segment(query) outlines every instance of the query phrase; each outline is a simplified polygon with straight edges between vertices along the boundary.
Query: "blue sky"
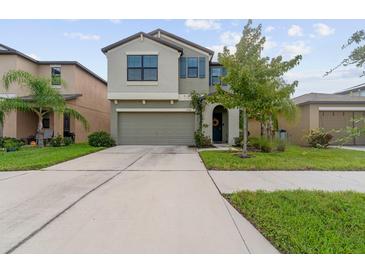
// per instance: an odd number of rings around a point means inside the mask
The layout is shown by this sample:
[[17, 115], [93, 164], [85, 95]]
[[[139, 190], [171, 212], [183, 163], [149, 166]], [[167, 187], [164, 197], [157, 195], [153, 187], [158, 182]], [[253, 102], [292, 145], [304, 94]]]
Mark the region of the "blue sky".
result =
[[[0, 42], [40, 60], [74, 60], [78, 61], [106, 79], [107, 66], [105, 57], [100, 50], [103, 47], [135, 33], [139, 31], [147, 32], [160, 27], [218, 52], [225, 45], [232, 49], [239, 38], [243, 27], [247, 20], [0, 20]], [[300, 65], [294, 69], [286, 76], [286, 80], [299, 80], [299, 86], [296, 91], [295, 95], [299, 95], [309, 92], [333, 92], [365, 82], [365, 78], [360, 78], [361, 70], [353, 67], [341, 68], [327, 78], [321, 77], [326, 71], [340, 62], [350, 50], [341, 50], [341, 45], [357, 30], [365, 28], [365, 20], [254, 20], [254, 24], [262, 23], [265, 37], [266, 35], [268, 41], [264, 53], [269, 56], [283, 55], [286, 59], [296, 54], [303, 54], [303, 59]]]

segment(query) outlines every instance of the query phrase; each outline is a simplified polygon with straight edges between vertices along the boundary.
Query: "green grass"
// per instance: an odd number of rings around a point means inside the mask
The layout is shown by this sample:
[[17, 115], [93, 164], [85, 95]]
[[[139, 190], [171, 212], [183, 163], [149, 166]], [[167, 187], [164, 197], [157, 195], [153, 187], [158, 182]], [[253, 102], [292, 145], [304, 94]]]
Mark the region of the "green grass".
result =
[[321, 149], [293, 146], [288, 146], [285, 152], [277, 152], [265, 153], [259, 152], [249, 153], [253, 157], [246, 159], [239, 158], [237, 152], [219, 151], [205, 151], [199, 152], [203, 161], [208, 169], [227, 170], [365, 170], [365, 152], [359, 151], [332, 148], [326, 149]]
[[299, 191], [255, 192], [240, 192], [225, 196], [232, 204], [236, 208], [252, 223], [256, 226], [267, 239], [271, 241], [274, 246], [283, 253], [308, 253], [312, 254], [323, 253], [365, 253], [365, 194], [361, 193], [347, 192], [337, 192]]
[[18, 151], [14, 152], [0, 152], [0, 171], [32, 170], [44, 168], [55, 164], [69, 160], [94, 152], [101, 150], [102, 148], [93, 147], [86, 144], [71, 144], [73, 145], [62, 147], [48, 147], [42, 148], [26, 147], [22, 148]]

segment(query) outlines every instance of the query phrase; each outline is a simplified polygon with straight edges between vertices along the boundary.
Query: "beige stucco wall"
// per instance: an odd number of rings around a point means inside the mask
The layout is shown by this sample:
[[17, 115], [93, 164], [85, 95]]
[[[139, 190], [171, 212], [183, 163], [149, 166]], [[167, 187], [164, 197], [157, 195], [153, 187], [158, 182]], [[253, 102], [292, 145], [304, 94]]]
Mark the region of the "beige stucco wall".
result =
[[74, 88], [76, 93], [82, 94], [83, 95], [73, 100], [68, 101], [67, 104], [81, 113], [88, 121], [90, 125], [89, 131], [85, 129], [79, 121], [73, 121], [70, 125], [74, 127], [70, 129], [75, 132], [76, 138], [76, 142], [82, 142], [87, 141], [87, 136], [92, 132], [102, 130], [110, 133], [110, 103], [107, 99], [107, 88], [105, 84], [89, 75], [89, 74], [77, 67], [74, 68], [75, 78]]
[[75, 91], [77, 90], [76, 83], [78, 81], [76, 73], [79, 68], [75, 65], [56, 65], [58, 64], [51, 65], [47, 65], [43, 64], [41, 65], [37, 65], [39, 66], [38, 71], [38, 75], [43, 76], [49, 78], [51, 78], [51, 68], [55, 66], [57, 66], [61, 67], [61, 79], [65, 82], [65, 86], [55, 86], [60, 92], [61, 93], [67, 94], [72, 93], [76, 93]]
[[[4, 93], [6, 92], [4, 86], [3, 88], [3, 83], [2, 81], [3, 75], [9, 71], [9, 70], [16, 69], [16, 56], [6, 55], [0, 55], [0, 93]], [[15, 91], [13, 92], [8, 91], [8, 93], [15, 93]]]
[[184, 57], [205, 57], [205, 66], [206, 78], [182, 78], [184, 79], [179, 78], [179, 93], [184, 94], [188, 94], [195, 90], [200, 93], [209, 93], [209, 54], [208, 54], [183, 43], [167, 36], [161, 34], [161, 38], [182, 48], [184, 52]]
[[23, 70], [31, 73], [35, 75], [37, 75], [38, 74], [37, 65], [30, 61], [22, 57], [15, 55], [0, 55], [0, 92], [2, 93], [15, 94], [18, 96], [24, 96], [29, 94], [28, 90], [22, 87], [17, 84], [12, 84], [8, 91], [5, 91], [5, 87], [4, 89], [2, 79], [4, 75], [5, 74], [11, 70]]
[[[110, 50], [106, 54], [108, 62], [108, 92], [111, 93], [121, 94], [130, 93], [134, 94], [139, 93], [161, 93], [178, 95], [178, 60], [180, 53], [175, 50], [145, 37], [142, 40], [138, 38], [120, 46]], [[127, 55], [132, 55], [135, 54], [158, 55], [158, 81], [143, 81], [139, 82], [135, 81], [127, 81]]]

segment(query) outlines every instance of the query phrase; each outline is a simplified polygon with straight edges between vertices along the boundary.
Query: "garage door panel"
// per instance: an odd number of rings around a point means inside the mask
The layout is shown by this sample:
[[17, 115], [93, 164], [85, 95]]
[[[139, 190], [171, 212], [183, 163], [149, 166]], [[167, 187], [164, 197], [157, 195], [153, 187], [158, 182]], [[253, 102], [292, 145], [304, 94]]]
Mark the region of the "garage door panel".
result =
[[151, 144], [162, 145], [166, 144], [177, 145], [190, 145], [194, 144], [195, 116], [194, 113], [173, 113], [119, 113], [118, 119], [119, 133], [119, 144]]
[[[357, 123], [355, 125], [360, 128], [364, 129], [365, 127], [365, 121], [364, 123], [365, 116], [365, 112], [354, 112], [354, 117], [355, 119], [359, 119], [361, 120]], [[360, 136], [355, 138], [355, 144], [358, 145], [365, 145], [365, 133], [363, 132]]]
[[[336, 144], [336, 140], [345, 136], [346, 135], [344, 129], [348, 126], [352, 126], [352, 122], [351, 120], [353, 117], [353, 112], [333, 111], [324, 111], [320, 112], [320, 127], [326, 130], [326, 131], [330, 131], [333, 136], [332, 142]], [[345, 144], [354, 144], [354, 140], [350, 140], [350, 141]], [[337, 131], [342, 130], [339, 132]]]

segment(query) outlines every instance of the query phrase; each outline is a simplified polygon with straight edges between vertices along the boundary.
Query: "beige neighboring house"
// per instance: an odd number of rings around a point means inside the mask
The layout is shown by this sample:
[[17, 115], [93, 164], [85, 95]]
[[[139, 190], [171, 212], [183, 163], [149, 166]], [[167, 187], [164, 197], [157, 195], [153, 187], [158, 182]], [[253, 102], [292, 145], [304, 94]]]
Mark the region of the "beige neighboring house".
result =
[[[101, 50], [107, 56], [108, 70], [108, 99], [112, 101], [111, 118], [111, 134], [119, 144], [125, 144], [194, 145], [194, 132], [198, 127], [197, 117], [191, 106], [191, 92], [195, 91], [204, 95], [214, 91], [214, 84], [219, 82], [224, 70], [222, 66], [211, 61], [214, 53], [213, 51], [176, 35], [163, 30], [158, 29], [148, 33], [140, 32], [110, 45]], [[204, 132], [215, 143], [226, 143], [233, 144], [235, 139], [239, 134], [239, 111], [235, 109], [225, 109], [222, 105], [208, 104], [203, 115], [205, 127]]]
[[[89, 133], [94, 131], [101, 130], [109, 132], [110, 116], [110, 103], [107, 99], [107, 82], [103, 79], [76, 61], [38, 61], [16, 50], [4, 45], [0, 44], [0, 97], [20, 97], [24, 100], [32, 100], [29, 91], [17, 85], [13, 85], [9, 91], [5, 91], [1, 80], [4, 74], [10, 70], [21, 70], [26, 71], [35, 75], [48, 77], [52, 79], [55, 88], [57, 88], [66, 100], [68, 105], [78, 111], [89, 121], [90, 125], [89, 131], [85, 130], [81, 123], [67, 116], [54, 115], [54, 113], [50, 113], [43, 121], [44, 127], [49, 129], [48, 132], [52, 132], [56, 135], [68, 136], [74, 134], [76, 142], [85, 142]], [[8, 114], [5, 118], [4, 124], [0, 131], [3, 136], [25, 139], [35, 134], [37, 126], [37, 118], [34, 113], [17, 111]], [[60, 83], [60, 79], [66, 82], [66, 87], [61, 87]]]
[[[279, 128], [287, 131], [288, 137], [290, 142], [303, 145], [307, 145], [306, 141], [303, 137], [312, 129], [323, 128], [327, 131], [331, 131], [331, 134], [334, 136], [333, 141], [335, 143], [337, 138], [344, 136], [343, 132], [337, 132], [333, 130], [345, 129], [347, 127], [354, 127], [353, 119], [361, 117], [365, 118], [365, 90], [365, 84], [334, 94], [314, 93], [310, 93], [297, 97], [293, 99], [300, 111], [299, 119], [295, 122], [291, 123], [286, 122], [283, 120], [279, 121]], [[365, 135], [360, 135], [362, 136], [353, 139], [348, 142], [347, 145], [365, 145]], [[364, 122], [362, 122], [357, 124], [357, 126], [364, 127], [365, 126]]]

